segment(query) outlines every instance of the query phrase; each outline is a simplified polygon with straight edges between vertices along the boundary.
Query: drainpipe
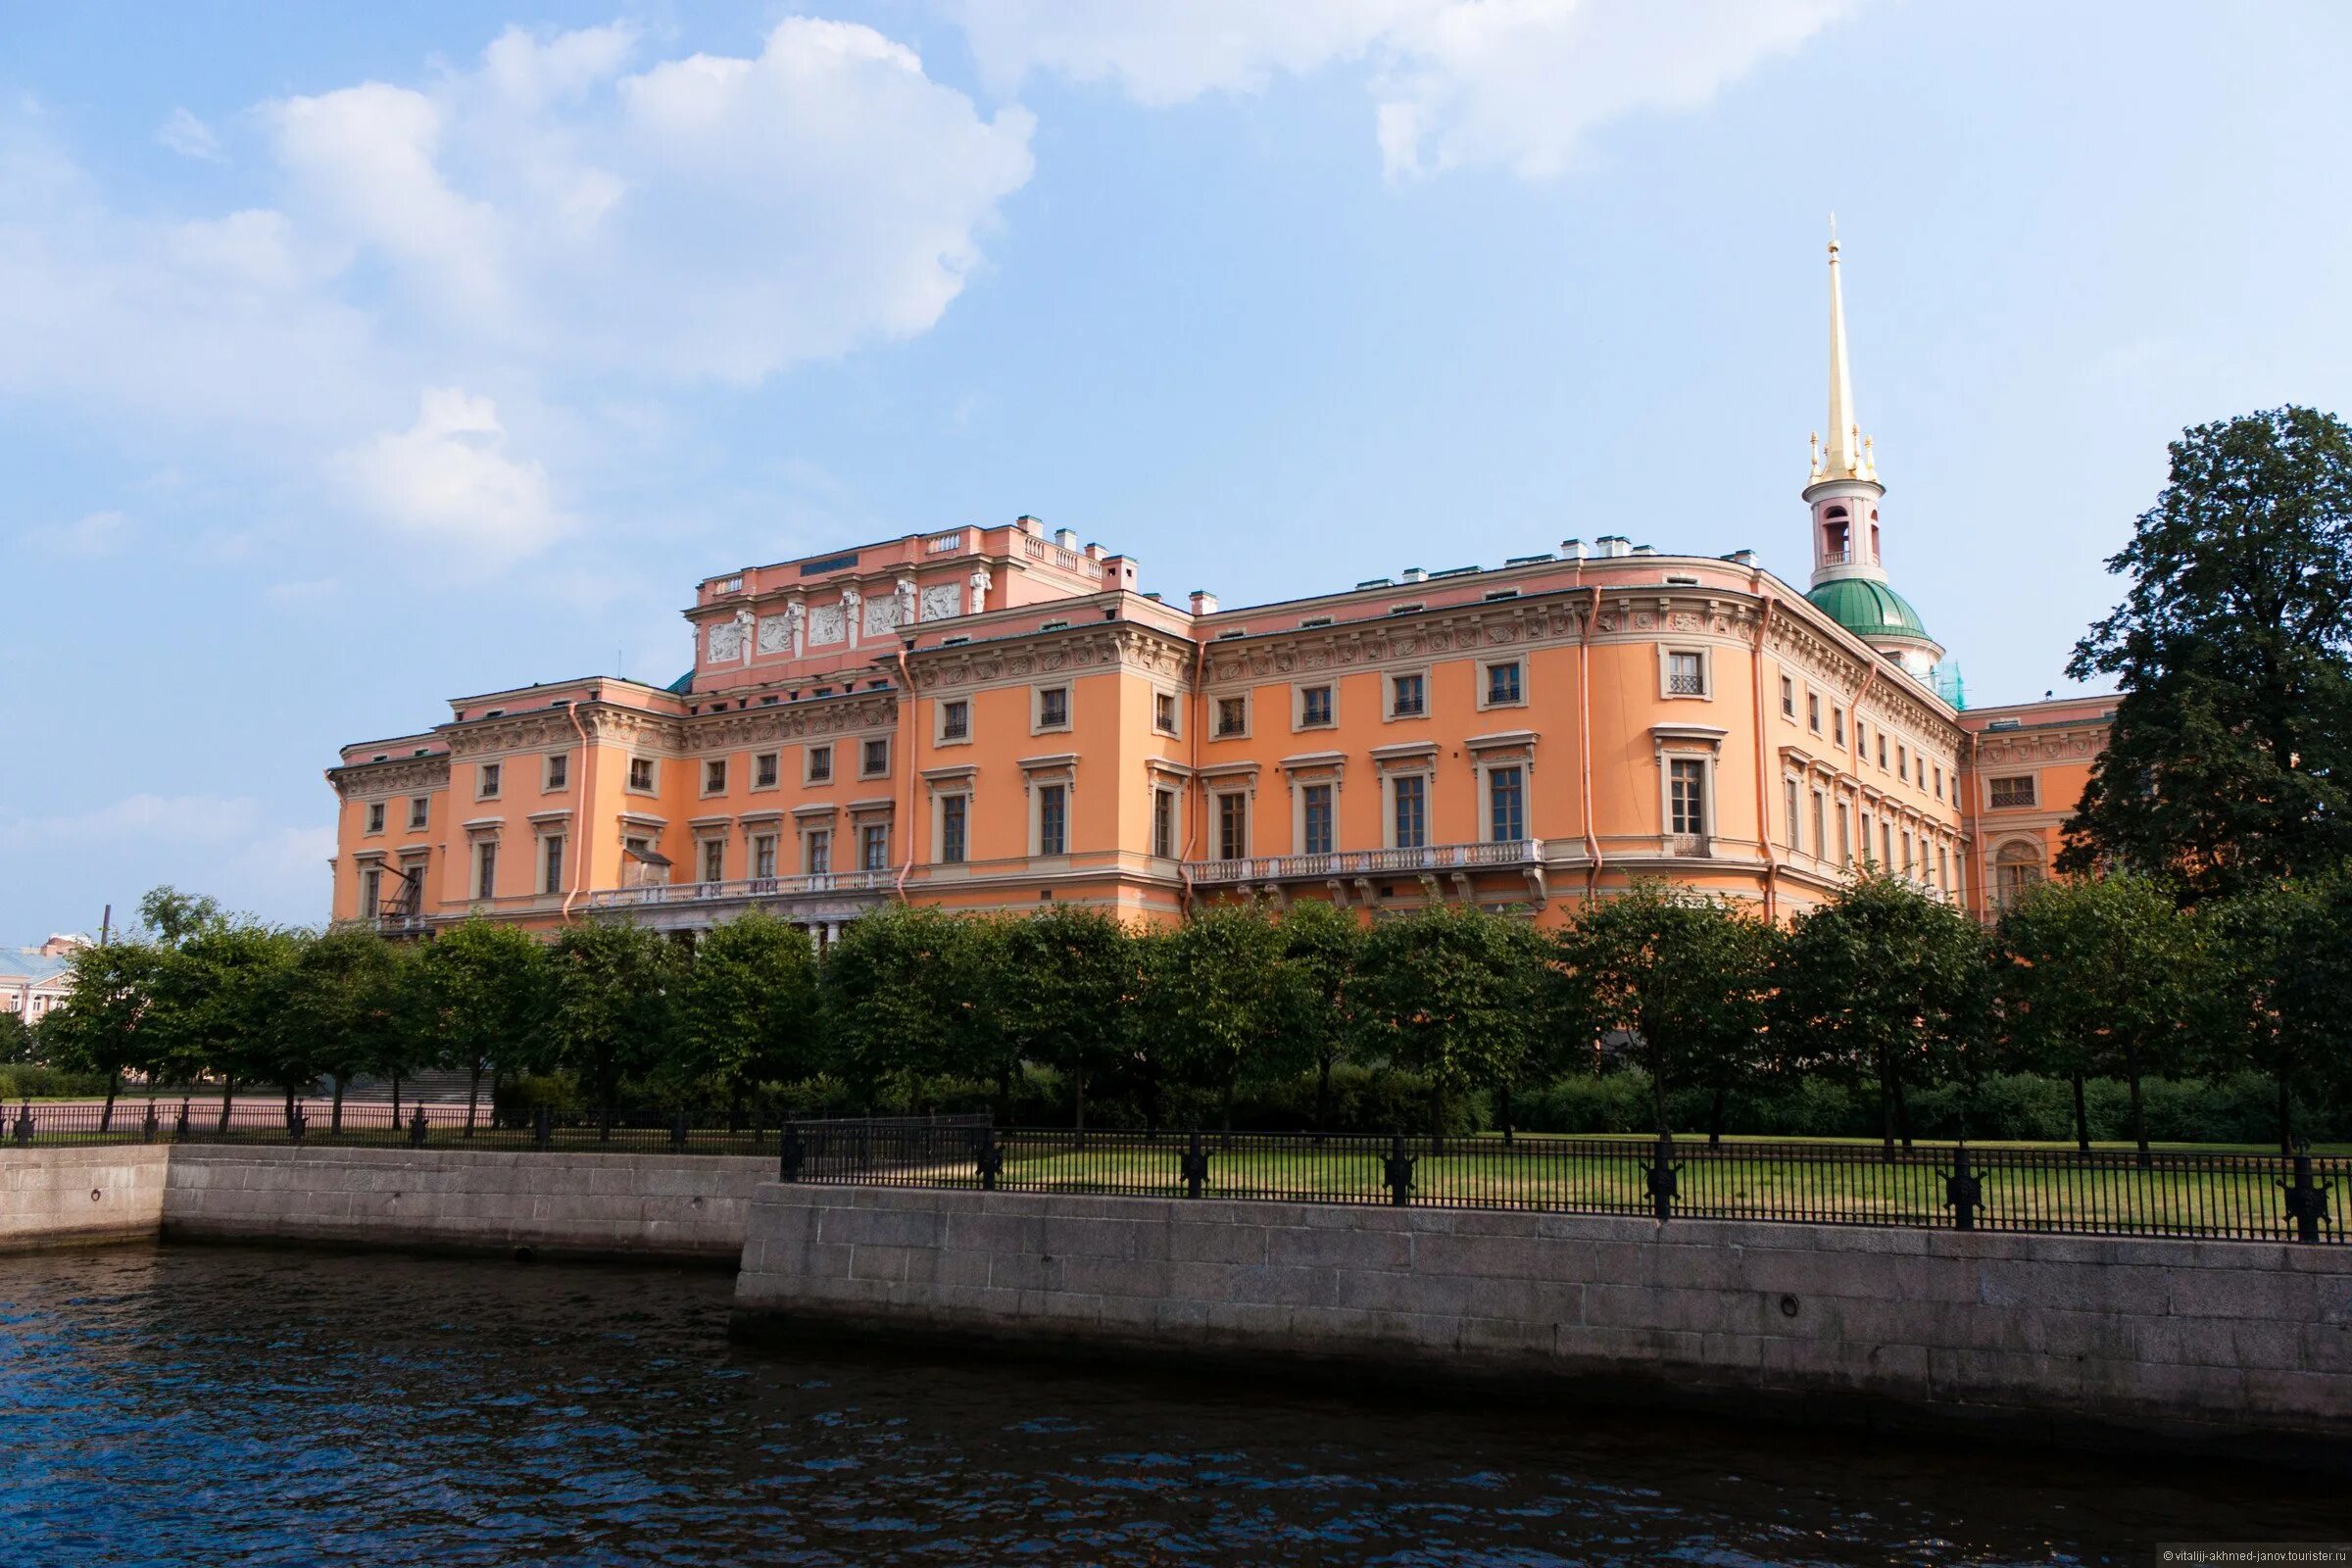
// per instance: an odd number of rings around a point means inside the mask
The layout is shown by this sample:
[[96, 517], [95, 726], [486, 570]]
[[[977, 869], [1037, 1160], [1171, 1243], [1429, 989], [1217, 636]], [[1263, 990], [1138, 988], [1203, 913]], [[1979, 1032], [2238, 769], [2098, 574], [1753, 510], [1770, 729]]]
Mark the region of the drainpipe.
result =
[[561, 909], [561, 919], [569, 923], [572, 906], [589, 874], [590, 829], [588, 814], [592, 792], [590, 786], [590, 770], [593, 766], [595, 753], [578, 712], [577, 700], [566, 707], [566, 713], [581, 743], [581, 762], [577, 816], [573, 831], [579, 843], [578, 869], [566, 891]]
[[1765, 744], [1767, 718], [1762, 674], [1762, 655], [1778, 601], [1762, 586], [1759, 571], [1755, 585], [1762, 598], [1763, 610], [1751, 655], [1751, 679], [1754, 712], [1754, 773], [1759, 845], [1764, 860], [1764, 910], [1767, 921], [1777, 921], [1777, 882], [1778, 860], [1769, 830], [1767, 777]]
[[894, 895], [902, 905], [906, 902], [905, 887], [912, 867], [915, 845], [914, 817], [914, 756], [910, 735], [913, 710], [913, 694], [905, 642], [901, 641], [895, 653], [900, 678], [900, 765], [905, 778], [905, 803], [907, 808], [902, 820], [904, 853], [894, 880]]
[[[1597, 880], [1602, 868], [1602, 854], [1593, 819], [1592, 760], [1591, 755], [1590, 693], [1590, 644], [1601, 597], [1600, 585], [1594, 583], [1582, 624], [1579, 644], [1580, 765], [1583, 825], [1588, 858], [1586, 895], [1588, 904], [1595, 897]], [[1583, 564], [1580, 558], [1577, 572], [1582, 576]]]
[[1193, 878], [1189, 869], [1198, 829], [1195, 817], [1205, 818], [1205, 799], [1201, 797], [1198, 813], [1194, 808], [1199, 785], [1201, 729], [1205, 720], [1199, 704], [1205, 665], [1206, 646], [1196, 638], [1196, 655], [1193, 691], [1189, 695], [1194, 701], [1188, 738], [1192, 774], [1186, 785], [1186, 828], [1179, 863], [1181, 885], [1180, 898], [1183, 910], [1189, 915], [1193, 903]]

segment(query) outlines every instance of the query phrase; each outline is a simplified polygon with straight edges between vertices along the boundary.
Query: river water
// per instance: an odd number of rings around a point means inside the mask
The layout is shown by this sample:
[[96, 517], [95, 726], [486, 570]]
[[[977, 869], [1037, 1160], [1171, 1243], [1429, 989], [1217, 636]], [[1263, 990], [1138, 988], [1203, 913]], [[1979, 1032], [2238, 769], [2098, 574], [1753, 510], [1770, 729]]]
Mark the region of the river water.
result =
[[1507, 1564], [2146, 1563], [2157, 1540], [2325, 1538], [2323, 1503], [2262, 1475], [1881, 1439], [1805, 1436], [1725, 1420], [1648, 1420], [1556, 1404], [1500, 1411], [1161, 1378], [1122, 1379], [963, 1357], [735, 1348], [724, 1335], [731, 1279], [720, 1273], [217, 1248], [138, 1248], [0, 1257], [0, 1564]]

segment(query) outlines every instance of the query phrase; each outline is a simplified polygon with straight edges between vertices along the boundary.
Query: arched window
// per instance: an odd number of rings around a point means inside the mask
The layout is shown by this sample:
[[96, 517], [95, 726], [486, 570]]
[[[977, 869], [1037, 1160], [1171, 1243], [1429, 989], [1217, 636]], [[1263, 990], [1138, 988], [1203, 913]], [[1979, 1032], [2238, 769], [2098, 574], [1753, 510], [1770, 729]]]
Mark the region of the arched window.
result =
[[2021, 840], [2009, 843], [1996, 852], [1993, 868], [1996, 906], [2004, 909], [2009, 908], [2044, 877], [2045, 859], [2040, 847], [2033, 842]]
[[1825, 564], [1841, 564], [1850, 560], [1850, 525], [1846, 509], [1841, 506], [1831, 506], [1823, 511], [1822, 558]]

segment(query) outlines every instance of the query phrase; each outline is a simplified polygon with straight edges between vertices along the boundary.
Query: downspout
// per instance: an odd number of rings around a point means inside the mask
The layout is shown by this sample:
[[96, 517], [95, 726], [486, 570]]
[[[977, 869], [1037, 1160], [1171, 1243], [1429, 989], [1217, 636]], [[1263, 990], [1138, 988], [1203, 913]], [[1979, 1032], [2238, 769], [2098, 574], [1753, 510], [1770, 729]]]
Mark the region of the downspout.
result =
[[590, 771], [593, 766], [595, 752], [578, 714], [577, 701], [566, 707], [566, 713], [580, 741], [581, 759], [578, 818], [574, 829], [579, 845], [578, 867], [562, 905], [561, 919], [570, 921], [572, 906], [588, 876], [590, 844], [589, 804], [592, 799]]
[[1754, 711], [1754, 771], [1759, 848], [1764, 861], [1764, 911], [1767, 922], [1777, 921], [1777, 883], [1778, 861], [1769, 831], [1767, 774], [1765, 757], [1766, 711], [1762, 672], [1762, 655], [1778, 601], [1758, 581], [1756, 586], [1763, 598], [1763, 610], [1751, 655], [1751, 682]]
[[906, 809], [902, 819], [903, 857], [894, 880], [894, 895], [902, 905], [906, 902], [905, 887], [913, 865], [915, 845], [914, 812], [914, 786], [916, 773], [910, 733], [913, 711], [912, 689], [906, 645], [903, 640], [894, 652], [900, 675], [900, 760], [905, 781], [905, 803]]
[[1201, 795], [1198, 813], [1194, 808], [1200, 783], [1200, 734], [1204, 719], [1203, 711], [1198, 706], [1204, 674], [1206, 646], [1196, 638], [1196, 657], [1193, 691], [1188, 696], [1188, 751], [1191, 760], [1191, 776], [1186, 782], [1186, 831], [1179, 861], [1181, 906], [1188, 916], [1193, 906], [1193, 879], [1189, 869], [1196, 841], [1196, 814], [1205, 823], [1205, 796]]
[[[1584, 837], [1588, 856], [1586, 899], [1589, 905], [1596, 895], [1596, 885], [1604, 861], [1593, 820], [1592, 760], [1591, 755], [1590, 644], [1601, 597], [1600, 585], [1593, 584], [1580, 630], [1579, 670], [1580, 773]], [[1583, 564], [1580, 556], [1577, 572], [1582, 576]]]

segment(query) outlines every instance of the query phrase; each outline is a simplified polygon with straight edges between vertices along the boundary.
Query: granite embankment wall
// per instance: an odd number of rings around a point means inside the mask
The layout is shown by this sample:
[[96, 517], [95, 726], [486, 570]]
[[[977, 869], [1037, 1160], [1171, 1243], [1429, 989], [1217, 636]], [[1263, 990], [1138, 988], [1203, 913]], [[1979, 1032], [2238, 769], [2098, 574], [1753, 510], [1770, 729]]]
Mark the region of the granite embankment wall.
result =
[[170, 1151], [160, 1145], [47, 1149], [0, 1149], [0, 1251], [156, 1236], [161, 1223], [167, 1185]]
[[1461, 1210], [1077, 1198], [768, 1184], [755, 1201], [737, 1292], [737, 1325], [748, 1334], [838, 1331], [1022, 1342], [1058, 1353], [1081, 1348], [1162, 1361], [1185, 1355], [1364, 1371], [1375, 1382], [1490, 1380], [1522, 1393], [1577, 1387], [1600, 1396], [1875, 1421], [1977, 1422], [2063, 1438], [2089, 1428], [2166, 1446], [2214, 1446], [2244, 1433], [2291, 1435], [2338, 1451], [2352, 1442], [2352, 1249], [2243, 1243], [2160, 1242], [1701, 1221], [1672, 1222]]
[[160, 1215], [166, 1240], [273, 1241], [701, 1260], [733, 1265], [741, 1253], [751, 1198], [760, 1182], [773, 1176], [773, 1161], [754, 1157], [315, 1147], [298, 1149], [189, 1145], [172, 1149]]

